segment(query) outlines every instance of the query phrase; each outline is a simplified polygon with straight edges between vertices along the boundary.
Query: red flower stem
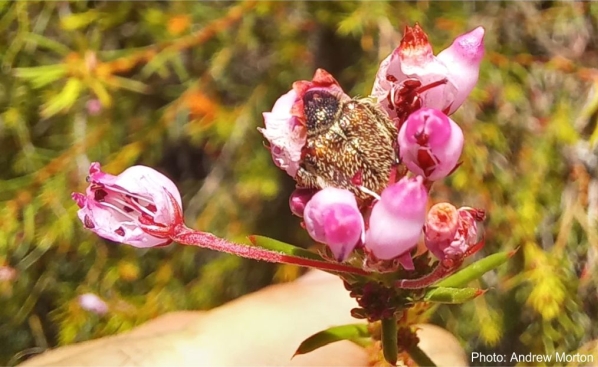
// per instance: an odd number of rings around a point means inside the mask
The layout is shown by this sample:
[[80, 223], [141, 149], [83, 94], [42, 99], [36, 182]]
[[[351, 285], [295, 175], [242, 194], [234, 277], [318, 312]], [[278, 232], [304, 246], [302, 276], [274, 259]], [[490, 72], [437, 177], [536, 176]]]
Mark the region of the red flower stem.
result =
[[359, 275], [368, 275], [369, 273], [361, 269], [346, 265], [310, 259], [288, 255], [259, 247], [234, 243], [218, 237], [210, 233], [197, 231], [187, 227], [183, 224], [179, 224], [173, 229], [170, 239], [181, 244], [200, 247], [231, 254], [251, 259], [275, 263], [281, 263], [290, 264], [319, 269], [326, 271], [349, 273]]

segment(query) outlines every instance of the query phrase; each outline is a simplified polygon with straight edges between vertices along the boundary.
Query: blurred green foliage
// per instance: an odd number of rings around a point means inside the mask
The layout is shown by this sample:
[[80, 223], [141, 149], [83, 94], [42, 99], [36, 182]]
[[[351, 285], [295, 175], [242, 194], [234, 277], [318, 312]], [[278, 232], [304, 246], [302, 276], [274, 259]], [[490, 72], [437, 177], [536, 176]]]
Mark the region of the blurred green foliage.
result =
[[[487, 244], [481, 255], [520, 247], [518, 254], [499, 272], [488, 274], [475, 287], [494, 287], [484, 296], [462, 306], [442, 306], [432, 318], [462, 339], [468, 351], [508, 354], [570, 352], [598, 336], [597, 261], [598, 170], [595, 149], [598, 97], [598, 30], [598, 3], [522, 2], [248, 2], [221, 2], [1, 1], [0, 12], [0, 266], [17, 270], [13, 279], [0, 280], [0, 364], [14, 364], [44, 349], [120, 332], [167, 311], [182, 309], [207, 309], [271, 283], [296, 277], [299, 271], [182, 246], [141, 250], [106, 242], [82, 229], [69, 194], [84, 189], [88, 163], [99, 160], [107, 171], [116, 174], [132, 164], [150, 165], [170, 176], [183, 192], [187, 224], [239, 242], [248, 234], [257, 233], [304, 246], [312, 245], [286, 205], [293, 181], [274, 166], [256, 128], [262, 124], [261, 114], [298, 79], [310, 79], [317, 67], [329, 70], [350, 95], [368, 96], [379, 62], [399, 43], [402, 26], [419, 21], [437, 51], [447, 46], [456, 35], [482, 24], [486, 28], [486, 54], [478, 86], [454, 118], [465, 129], [466, 145], [461, 168], [446, 181], [435, 186], [434, 199], [485, 208], [490, 216], [486, 224]], [[87, 292], [96, 293], [108, 303], [111, 312], [104, 316], [91, 315], [77, 304], [77, 296]]]

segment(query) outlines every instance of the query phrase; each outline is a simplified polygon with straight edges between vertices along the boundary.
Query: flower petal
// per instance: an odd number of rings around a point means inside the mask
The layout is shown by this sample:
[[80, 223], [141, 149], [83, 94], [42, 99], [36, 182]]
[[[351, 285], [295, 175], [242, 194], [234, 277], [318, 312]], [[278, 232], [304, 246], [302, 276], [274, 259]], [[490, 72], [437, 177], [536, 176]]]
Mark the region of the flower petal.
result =
[[382, 193], [381, 198], [373, 207], [369, 220], [369, 227], [366, 233], [365, 245], [378, 259], [387, 260], [395, 258], [405, 253], [415, 247], [421, 235], [425, 219], [426, 205], [428, 196], [421, 175], [416, 178], [403, 178], [398, 182], [386, 188]]
[[462, 130], [456, 123], [442, 112], [434, 109], [423, 108], [411, 114], [401, 128], [398, 135], [399, 151], [401, 160], [411, 172], [425, 177], [429, 180], [434, 181], [444, 178], [455, 169], [461, 154], [464, 142]]
[[307, 204], [304, 211], [304, 219], [306, 228], [311, 237], [318, 242], [326, 244], [331, 250], [338, 261], [344, 261], [362, 238], [364, 230], [364, 221], [358, 208], [356, 200], [354, 196], [350, 191], [336, 188], [329, 187], [317, 192]]
[[456, 38], [453, 43], [449, 47], [438, 54], [437, 59], [445, 64], [448, 69], [448, 79], [457, 87], [457, 93], [452, 97], [453, 101], [448, 114], [453, 113], [464, 101], [473, 89], [478, 81], [479, 71], [481, 61], [484, 55], [484, 48], [483, 39], [485, 30], [482, 26], [477, 28]]

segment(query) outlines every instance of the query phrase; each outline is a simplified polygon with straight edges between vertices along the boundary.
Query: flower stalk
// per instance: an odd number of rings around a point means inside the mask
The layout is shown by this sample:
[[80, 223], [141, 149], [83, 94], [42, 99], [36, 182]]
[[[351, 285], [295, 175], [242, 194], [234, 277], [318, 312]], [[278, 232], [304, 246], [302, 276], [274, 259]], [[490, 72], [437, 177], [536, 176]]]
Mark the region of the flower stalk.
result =
[[397, 326], [397, 321], [394, 315], [391, 317], [381, 319], [381, 338], [383, 353], [385, 360], [392, 365], [396, 365], [398, 356], [398, 349]]

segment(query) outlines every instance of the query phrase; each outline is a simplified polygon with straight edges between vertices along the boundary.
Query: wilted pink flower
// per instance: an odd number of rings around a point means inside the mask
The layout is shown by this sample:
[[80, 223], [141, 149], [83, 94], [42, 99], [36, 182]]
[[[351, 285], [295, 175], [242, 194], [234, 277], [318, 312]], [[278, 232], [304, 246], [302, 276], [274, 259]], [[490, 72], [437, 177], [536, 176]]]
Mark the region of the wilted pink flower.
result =
[[425, 33], [417, 23], [414, 27], [406, 27], [401, 43], [380, 65], [373, 88], [372, 94], [391, 117], [402, 122], [412, 112], [422, 107], [434, 108], [449, 114], [453, 113], [463, 102], [477, 82], [480, 63], [484, 53], [483, 39], [484, 29], [479, 27], [458, 37], [449, 48], [443, 51], [436, 57]]
[[423, 176], [432, 181], [444, 178], [455, 169], [462, 151], [464, 139], [462, 131], [456, 123], [443, 113], [437, 110], [428, 108], [423, 108], [411, 114], [401, 128], [398, 135], [399, 151], [401, 160], [411, 172]]
[[363, 239], [364, 227], [364, 220], [357, 206], [356, 200], [354, 196], [350, 191], [331, 187], [327, 187], [316, 193], [306, 206], [303, 214], [306, 228], [311, 237], [318, 242], [326, 244], [331, 250], [338, 261], [344, 261], [359, 242]]
[[336, 80], [323, 69], [317, 69], [312, 81], [298, 81], [293, 84], [292, 90], [278, 99], [271, 112], [263, 113], [265, 128], [257, 128], [270, 143], [270, 150], [275, 164], [286, 171], [290, 176], [295, 177], [301, 158], [301, 151], [306, 142], [306, 133], [305, 118], [303, 106], [303, 97], [308, 91], [321, 90], [327, 91], [344, 99], [351, 99], [344, 92]]
[[289, 205], [292, 213], [300, 217], [304, 217], [303, 216], [304, 211], [307, 204], [311, 199], [317, 191], [313, 189], [307, 189], [299, 188], [294, 190], [289, 199]]
[[92, 293], [86, 293], [79, 296], [78, 301], [80, 307], [87, 311], [95, 313], [99, 315], [103, 315], [107, 313], [109, 309], [107, 304], [98, 296]]
[[90, 184], [85, 194], [73, 193], [72, 197], [80, 208], [78, 215], [84, 226], [104, 238], [136, 247], [153, 247], [170, 243], [168, 236], [158, 237], [150, 235], [142, 229], [142, 224], [150, 224], [166, 227], [173, 226], [178, 219], [177, 214], [181, 209], [181, 197], [174, 183], [162, 174], [148, 167], [142, 166], [134, 166], [129, 168], [116, 177], [101, 171], [99, 163], [95, 162], [90, 165], [88, 180]]
[[445, 203], [441, 203], [436, 205], [429, 211], [425, 226], [425, 243], [427, 248], [438, 258], [443, 261], [445, 258], [454, 259], [458, 259], [463, 257], [473, 245], [478, 244], [478, 232], [477, 221], [480, 220], [480, 212], [472, 208], [464, 207], [457, 210], [451, 204]]
[[456, 233], [459, 220], [459, 214], [456, 207], [449, 203], [444, 202], [436, 204], [430, 208], [426, 216], [425, 231], [425, 237], [426, 243], [433, 243], [452, 240]]
[[382, 192], [380, 200], [374, 204], [369, 220], [369, 227], [366, 233], [365, 245], [378, 259], [385, 260], [398, 258], [406, 269], [413, 269], [413, 265], [409, 251], [415, 247], [421, 235], [425, 219], [428, 194], [424, 186], [422, 176], [414, 178], [404, 177], [398, 182], [389, 186]]
[[270, 150], [275, 164], [286, 171], [290, 176], [294, 177], [299, 167], [299, 163], [301, 156], [301, 150], [305, 143], [306, 137], [305, 127], [300, 123], [297, 117], [291, 114], [291, 110], [297, 99], [297, 94], [293, 89], [277, 100], [271, 112], [267, 112], [263, 113], [265, 128], [257, 128], [270, 143]]

